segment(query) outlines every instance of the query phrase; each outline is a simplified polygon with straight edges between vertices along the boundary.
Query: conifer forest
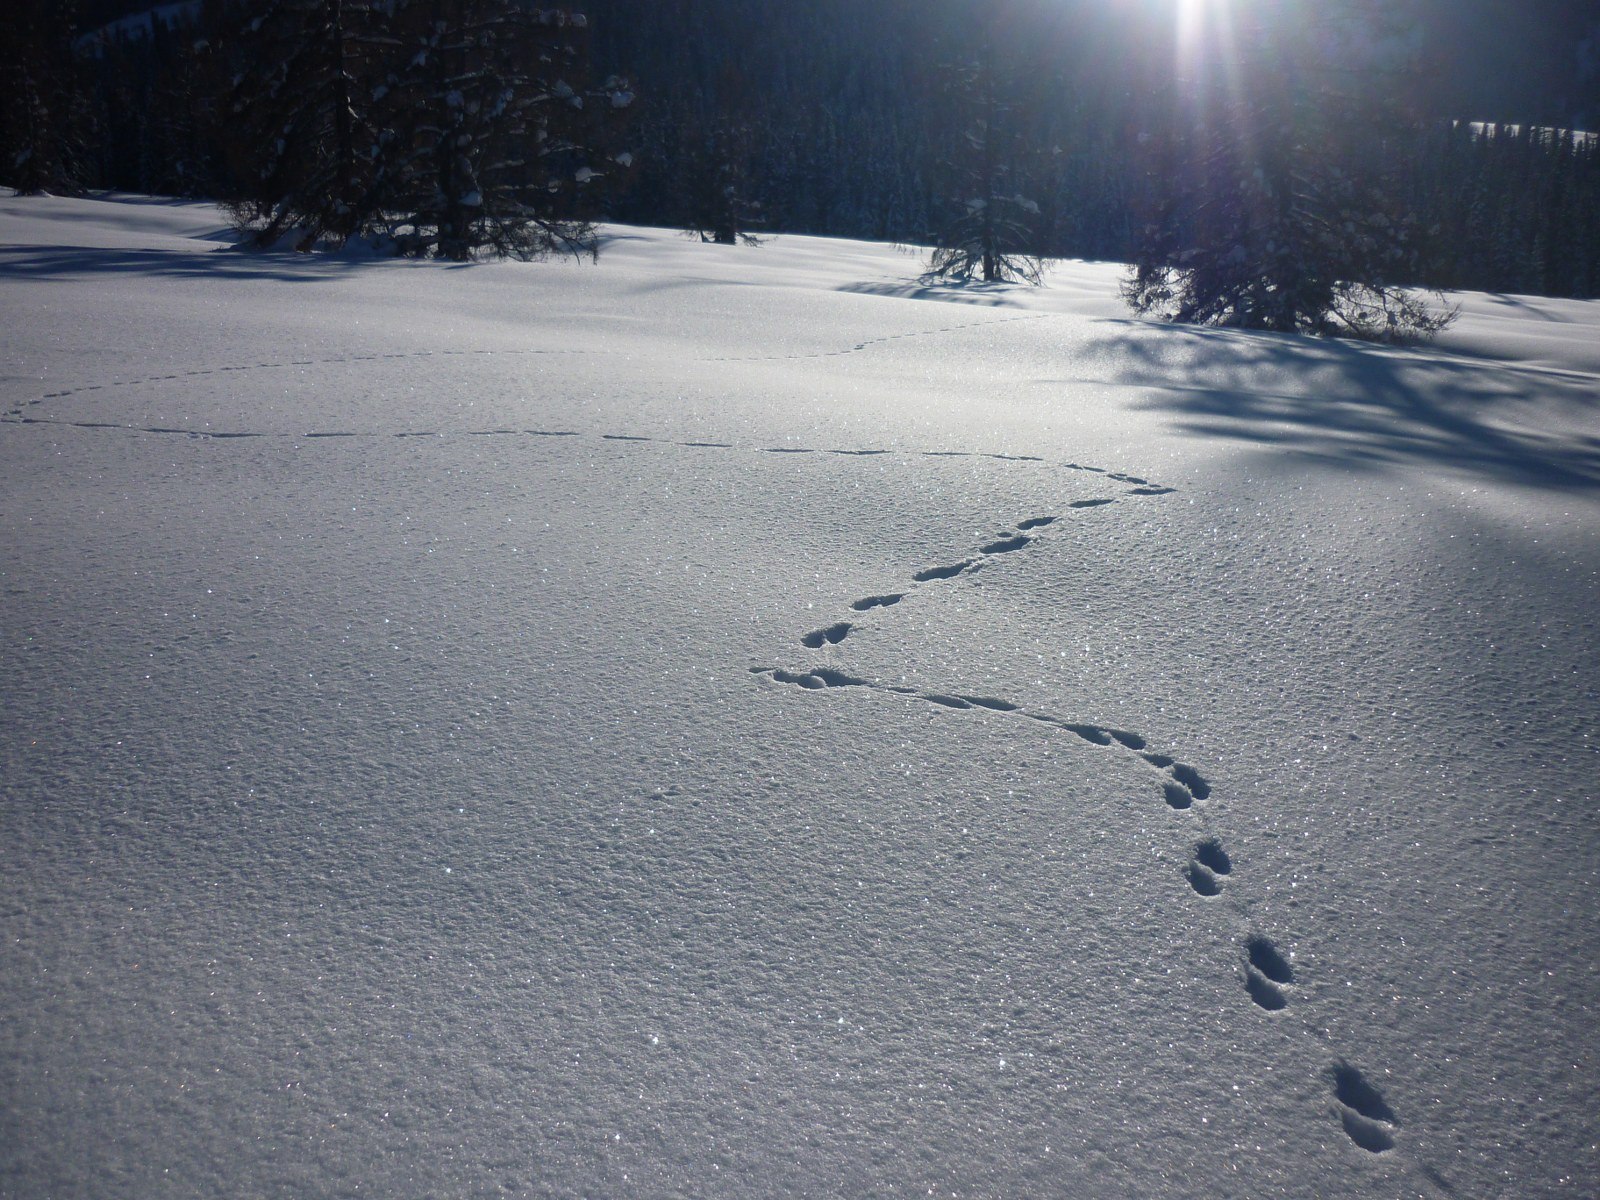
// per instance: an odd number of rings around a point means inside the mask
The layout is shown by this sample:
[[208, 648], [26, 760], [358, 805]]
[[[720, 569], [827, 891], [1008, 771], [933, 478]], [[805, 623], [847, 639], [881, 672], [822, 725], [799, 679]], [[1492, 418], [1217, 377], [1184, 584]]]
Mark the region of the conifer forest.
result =
[[[262, 243], [293, 229], [302, 248], [376, 235], [395, 252], [430, 256], [592, 254], [595, 219], [684, 228], [717, 243], [792, 232], [935, 246], [935, 271], [1028, 280], [1041, 260], [1068, 257], [1134, 262], [1133, 305], [1172, 317], [1322, 331], [1341, 306], [1352, 329], [1386, 308], [1381, 292], [1391, 285], [1600, 296], [1600, 146], [1581, 129], [1600, 126], [1600, 20], [1563, 8], [1575, 41], [1551, 67], [1548, 95], [1475, 104], [1418, 35], [1408, 5], [1353, 1], [1302, 7], [1290, 46], [1268, 16], [1240, 34], [1242, 61], [1260, 60], [1231, 84], [1184, 75], [1161, 4], [1107, 5], [1071, 0], [823, 0], [777, 5], [749, 0], [599, 0], [559, 9], [507, 0], [197, 0], [155, 7], [123, 0], [16, 0], [5, 13], [3, 159], [7, 183], [23, 191], [103, 188], [224, 200]], [[1249, 280], [1218, 278], [1228, 256], [1292, 258], [1292, 280], [1255, 295]], [[1267, 145], [1265, 175], [1244, 174], [1237, 147]], [[1339, 280], [1358, 277], [1381, 294], [1335, 300]]]

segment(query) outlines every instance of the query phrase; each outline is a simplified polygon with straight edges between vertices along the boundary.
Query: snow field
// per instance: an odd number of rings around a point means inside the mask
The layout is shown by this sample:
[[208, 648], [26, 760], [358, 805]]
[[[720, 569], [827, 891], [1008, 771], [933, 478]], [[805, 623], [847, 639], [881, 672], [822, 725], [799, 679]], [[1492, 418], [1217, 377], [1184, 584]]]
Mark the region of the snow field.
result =
[[914, 259], [882, 247], [785, 238], [755, 250], [707, 249], [656, 231], [619, 230], [600, 265], [439, 267], [253, 257], [215, 250], [216, 214], [200, 205], [5, 200], [0, 585], [5, 588], [5, 842], [0, 1192], [105, 1195], [1561, 1195], [1593, 1190], [1596, 1094], [1595, 575], [1594, 307], [1474, 298], [1445, 348], [1406, 352], [1147, 326], [1121, 317], [1113, 266], [1065, 264], [1047, 291], [921, 289]]

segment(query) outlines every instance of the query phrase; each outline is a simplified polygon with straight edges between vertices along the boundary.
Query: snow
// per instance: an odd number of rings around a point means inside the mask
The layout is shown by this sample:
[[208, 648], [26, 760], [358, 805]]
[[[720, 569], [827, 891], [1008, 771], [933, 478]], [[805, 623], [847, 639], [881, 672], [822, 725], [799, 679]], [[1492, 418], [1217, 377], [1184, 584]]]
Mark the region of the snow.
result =
[[234, 252], [209, 206], [117, 198], [0, 200], [0, 555], [5, 880], [0, 890], [0, 1195], [358, 1195], [1577, 1196], [1600, 1192], [1596, 777], [1600, 305], [1472, 294], [1439, 346], [1410, 350], [1148, 324], [1125, 315], [1113, 264], [1061, 263], [1045, 288], [923, 285], [917, 255], [879, 245], [782, 236], [758, 248], [705, 247], [667, 231], [611, 228], [600, 263], [444, 265]]

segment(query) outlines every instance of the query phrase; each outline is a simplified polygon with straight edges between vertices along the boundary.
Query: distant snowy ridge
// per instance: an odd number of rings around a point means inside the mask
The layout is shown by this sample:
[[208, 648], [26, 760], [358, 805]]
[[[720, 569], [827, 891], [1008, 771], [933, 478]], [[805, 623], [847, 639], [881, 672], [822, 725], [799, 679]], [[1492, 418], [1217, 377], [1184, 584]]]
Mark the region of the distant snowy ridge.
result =
[[1575, 144], [1592, 145], [1600, 136], [1596, 132], [1545, 126], [1526, 126], [1519, 124], [1475, 121], [1467, 122], [1456, 121], [1455, 127], [1465, 124], [1474, 136], [1491, 138], [1502, 135], [1516, 137], [1525, 133], [1544, 142], [1553, 142], [1570, 137]]
[[74, 45], [81, 52], [94, 52], [120, 39], [138, 40], [153, 37], [157, 23], [167, 30], [198, 20], [202, 6], [199, 0], [178, 0], [176, 2], [159, 5], [143, 12], [130, 15], [109, 23], [79, 37]]

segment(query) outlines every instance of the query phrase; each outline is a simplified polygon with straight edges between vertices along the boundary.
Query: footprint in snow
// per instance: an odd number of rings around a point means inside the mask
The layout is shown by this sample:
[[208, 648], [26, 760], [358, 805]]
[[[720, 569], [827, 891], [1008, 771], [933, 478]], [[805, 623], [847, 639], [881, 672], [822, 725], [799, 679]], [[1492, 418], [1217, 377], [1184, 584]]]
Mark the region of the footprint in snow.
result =
[[1231, 874], [1231, 859], [1218, 841], [1213, 838], [1200, 842], [1195, 849], [1193, 859], [1186, 870], [1186, 876], [1193, 889], [1200, 895], [1209, 897], [1219, 895], [1222, 889], [1221, 879]]
[[1024, 535], [1016, 535], [1003, 538], [981, 547], [981, 553], [988, 555], [993, 555], [1013, 552], [1022, 549], [1031, 543], [1033, 539]]
[[808, 648], [817, 649], [826, 644], [838, 644], [852, 631], [853, 627], [849, 622], [839, 622], [829, 627], [811, 632], [803, 636], [801, 640], [802, 644]]
[[912, 578], [916, 582], [920, 583], [947, 580], [955, 577], [974, 568], [979, 564], [977, 559], [969, 559], [958, 563], [945, 566], [927, 568], [914, 574]]
[[1287, 1006], [1288, 1000], [1282, 988], [1294, 983], [1294, 973], [1289, 963], [1269, 939], [1259, 935], [1251, 938], [1245, 944], [1246, 961], [1245, 978], [1247, 991], [1257, 1005], [1269, 1011], [1279, 1011]]
[[1395, 1146], [1394, 1130], [1399, 1122], [1379, 1091], [1368, 1082], [1357, 1069], [1342, 1060], [1329, 1070], [1333, 1084], [1336, 1110], [1346, 1133], [1357, 1146], [1371, 1153], [1384, 1153]]
[[872, 596], [855, 601], [851, 605], [852, 610], [860, 612], [883, 607], [888, 607], [898, 603], [904, 598], [904, 594], [885, 594], [887, 595]]

